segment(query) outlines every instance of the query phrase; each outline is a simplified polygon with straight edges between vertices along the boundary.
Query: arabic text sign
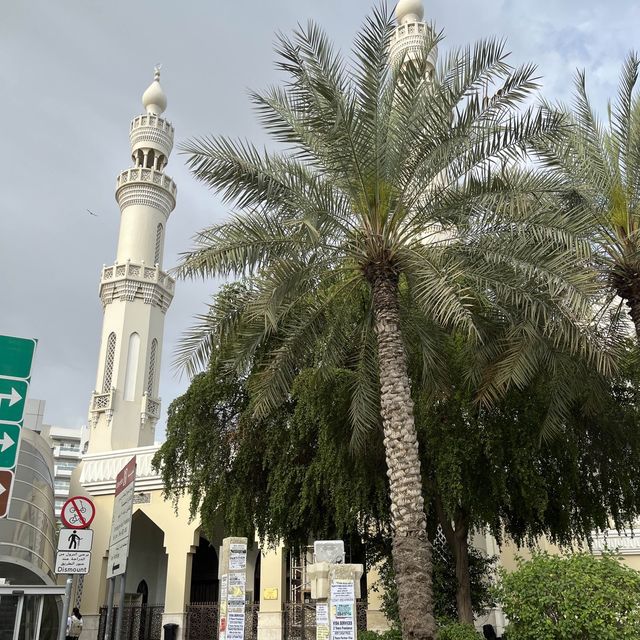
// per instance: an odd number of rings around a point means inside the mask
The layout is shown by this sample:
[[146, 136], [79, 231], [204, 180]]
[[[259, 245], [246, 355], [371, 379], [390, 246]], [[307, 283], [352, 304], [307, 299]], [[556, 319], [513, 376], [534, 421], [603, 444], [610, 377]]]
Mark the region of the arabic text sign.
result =
[[82, 551], [58, 551], [56, 558], [56, 564], [55, 573], [64, 575], [85, 574], [89, 573], [91, 553]]
[[136, 461], [135, 455], [118, 474], [116, 480], [116, 487], [109, 552], [107, 579], [124, 573], [126, 569], [130, 538], [132, 513], [135, 487]]

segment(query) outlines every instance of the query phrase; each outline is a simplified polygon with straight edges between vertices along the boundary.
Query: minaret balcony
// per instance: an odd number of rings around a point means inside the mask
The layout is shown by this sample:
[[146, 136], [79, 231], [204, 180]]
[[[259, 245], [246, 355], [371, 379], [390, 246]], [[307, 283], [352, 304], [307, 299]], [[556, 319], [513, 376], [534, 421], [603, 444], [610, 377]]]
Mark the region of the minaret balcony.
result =
[[[408, 54], [409, 59], [421, 53], [424, 49], [426, 35], [430, 31], [430, 27], [424, 22], [409, 22], [397, 26], [391, 35], [390, 42], [389, 56], [392, 61], [399, 59]], [[435, 68], [437, 60], [437, 48], [435, 45], [429, 53], [428, 62]]]
[[143, 424], [149, 421], [156, 422], [160, 417], [161, 402], [159, 398], [153, 398], [145, 393], [142, 398], [141, 415], [141, 423]]
[[175, 182], [161, 171], [149, 168], [136, 167], [127, 169], [121, 172], [117, 178], [116, 185], [116, 199], [122, 212], [127, 206], [139, 205], [148, 206], [161, 211], [167, 218], [175, 206], [177, 190]]
[[109, 391], [100, 393], [95, 390], [92, 394], [90, 406], [90, 423], [96, 424], [101, 413], [106, 413], [108, 419], [110, 420], [113, 414], [113, 408], [115, 393], [115, 389], [113, 388]]
[[132, 152], [134, 152], [138, 149], [149, 148], [153, 148], [168, 157], [173, 147], [174, 137], [174, 129], [172, 124], [164, 118], [154, 114], [146, 114], [138, 116], [132, 120], [130, 128], [130, 141]]
[[104, 306], [116, 299], [128, 301], [139, 299], [146, 303], [159, 306], [165, 313], [173, 297], [175, 288], [175, 280], [157, 266], [151, 267], [147, 266], [143, 263], [135, 263], [128, 260], [126, 263], [103, 267], [99, 293]]

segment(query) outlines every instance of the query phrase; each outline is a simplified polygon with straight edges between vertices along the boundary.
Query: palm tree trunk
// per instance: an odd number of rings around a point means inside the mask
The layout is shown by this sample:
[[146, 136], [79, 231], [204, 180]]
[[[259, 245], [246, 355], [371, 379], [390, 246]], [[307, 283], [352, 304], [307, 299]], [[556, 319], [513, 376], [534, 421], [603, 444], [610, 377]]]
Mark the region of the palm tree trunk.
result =
[[433, 610], [432, 579], [432, 551], [427, 536], [418, 444], [406, 357], [400, 327], [397, 275], [379, 271], [371, 279], [379, 360], [379, 373], [381, 393], [381, 408], [387, 469], [390, 486], [391, 511], [393, 528], [392, 553], [397, 585], [399, 613], [404, 640], [433, 640], [437, 634]]
[[633, 296], [627, 299], [626, 303], [629, 308], [629, 314], [634, 324], [637, 339], [640, 340], [640, 297]]

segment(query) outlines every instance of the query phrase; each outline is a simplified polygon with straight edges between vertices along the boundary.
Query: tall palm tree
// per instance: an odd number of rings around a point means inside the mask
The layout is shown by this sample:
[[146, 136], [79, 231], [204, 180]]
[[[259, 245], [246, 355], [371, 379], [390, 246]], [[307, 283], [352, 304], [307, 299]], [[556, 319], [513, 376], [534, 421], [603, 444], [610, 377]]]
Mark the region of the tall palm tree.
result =
[[637, 335], [640, 339], [640, 94], [637, 90], [640, 61], [637, 53], [631, 51], [625, 59], [615, 102], [608, 104], [608, 118], [606, 124], [599, 119], [587, 93], [585, 72], [580, 72], [576, 75], [573, 108], [569, 114], [571, 126], [560, 142], [545, 150], [547, 162], [566, 179], [575, 205], [580, 205], [591, 217], [599, 264], [605, 275], [612, 296], [617, 295], [625, 302]]
[[[334, 51], [327, 37], [314, 23], [278, 40], [279, 69], [289, 78], [283, 85], [252, 95], [260, 120], [280, 149], [263, 152], [248, 142], [211, 136], [184, 145], [192, 172], [236, 209], [229, 220], [201, 231], [177, 271], [183, 277], [237, 276], [242, 284], [218, 298], [183, 342], [177, 361], [191, 370], [206, 366], [211, 351], [223, 344], [232, 350], [239, 368], [259, 357], [264, 364], [255, 389], [257, 411], [268, 411], [286, 396], [297, 369], [311, 358], [322, 371], [347, 361], [355, 375], [351, 417], [356, 437], [366, 441], [366, 427], [382, 425], [392, 508], [393, 546], [403, 637], [424, 640], [435, 638], [431, 583], [431, 549], [428, 542], [412, 396], [405, 345], [408, 337], [419, 344], [426, 380], [436, 379], [442, 363], [438, 341], [443, 332], [460, 331], [480, 343], [487, 324], [497, 321], [508, 326], [512, 308], [523, 324], [559, 328], [560, 341], [579, 349], [585, 345], [577, 320], [586, 314], [585, 290], [591, 279], [583, 264], [588, 251], [577, 216], [565, 215], [553, 207], [554, 178], [522, 162], [530, 146], [555, 141], [563, 120], [551, 112], [521, 107], [536, 87], [533, 66], [510, 68], [502, 42], [489, 40], [450, 53], [431, 77], [429, 59], [440, 38], [427, 30], [421, 55], [391, 60], [388, 53], [394, 22], [386, 8], [373, 11], [357, 38], [350, 63]], [[510, 351], [503, 365], [526, 379], [532, 359]], [[495, 98], [483, 100], [480, 93], [487, 86], [495, 87]], [[408, 299], [411, 313], [403, 313]]]

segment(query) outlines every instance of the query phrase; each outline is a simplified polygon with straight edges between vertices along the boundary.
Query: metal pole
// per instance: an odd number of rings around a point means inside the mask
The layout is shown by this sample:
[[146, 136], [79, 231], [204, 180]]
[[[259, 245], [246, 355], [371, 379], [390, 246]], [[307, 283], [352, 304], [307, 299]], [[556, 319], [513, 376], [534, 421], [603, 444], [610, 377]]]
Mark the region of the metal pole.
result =
[[110, 578], [107, 580], [108, 584], [107, 607], [104, 640], [110, 640], [111, 636], [111, 628], [113, 612], [114, 590], [115, 582], [115, 578]]
[[120, 591], [119, 596], [118, 609], [116, 617], [116, 625], [113, 640], [119, 640], [121, 633], [122, 624], [124, 607], [125, 595], [126, 576], [126, 572], [121, 575], [120, 580]]
[[63, 599], [62, 615], [60, 620], [58, 640], [66, 640], [66, 635], [67, 621], [69, 612], [71, 597], [72, 585], [73, 581], [71, 577], [66, 580], [65, 593]]

